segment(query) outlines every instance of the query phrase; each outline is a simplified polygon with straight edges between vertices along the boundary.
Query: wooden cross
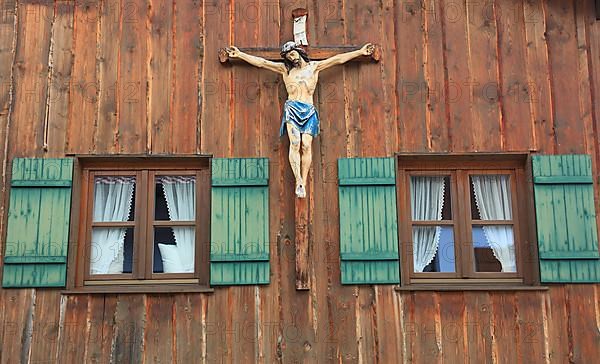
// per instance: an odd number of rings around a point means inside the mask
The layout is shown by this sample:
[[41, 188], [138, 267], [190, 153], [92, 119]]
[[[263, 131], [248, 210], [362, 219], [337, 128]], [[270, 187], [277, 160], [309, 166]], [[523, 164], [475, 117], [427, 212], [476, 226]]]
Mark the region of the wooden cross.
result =
[[[355, 50], [361, 47], [359, 46], [322, 46], [312, 47], [304, 45], [306, 30], [304, 21], [304, 32], [298, 31], [298, 26], [294, 30], [295, 42], [303, 46], [307, 51], [311, 59], [316, 61], [326, 59], [338, 54]], [[243, 52], [272, 61], [282, 61], [279, 48], [258, 47], [252, 48], [239, 48]], [[375, 50], [371, 56], [361, 56], [352, 61], [360, 61], [367, 62], [372, 61], [376, 62], [380, 60], [381, 50], [379, 46], [375, 46]], [[219, 61], [224, 64], [232, 62], [242, 62], [238, 59], [230, 59], [224, 47], [219, 50]], [[303, 18], [308, 16], [308, 11], [302, 8], [293, 10], [292, 15], [294, 20]], [[304, 38], [302, 37], [302, 33], [304, 33]]]
[[[310, 249], [309, 238], [310, 219], [307, 198], [295, 198], [295, 236], [296, 270], [296, 290], [309, 290], [310, 285], [309, 264]], [[336, 55], [356, 50], [362, 47], [356, 46], [309, 47], [306, 32], [306, 22], [308, 14], [307, 9], [296, 9], [291, 13], [294, 20], [294, 41], [297, 46], [302, 46], [308, 53], [311, 60], [317, 61], [327, 59]], [[283, 62], [279, 48], [242, 48], [241, 51], [247, 54], [276, 62]], [[353, 61], [360, 61], [375, 62], [379, 61], [381, 52], [380, 47], [376, 46], [373, 52], [370, 56], [361, 56], [353, 59]], [[219, 49], [219, 61], [224, 64], [235, 62], [240, 58], [230, 58], [226, 48]]]

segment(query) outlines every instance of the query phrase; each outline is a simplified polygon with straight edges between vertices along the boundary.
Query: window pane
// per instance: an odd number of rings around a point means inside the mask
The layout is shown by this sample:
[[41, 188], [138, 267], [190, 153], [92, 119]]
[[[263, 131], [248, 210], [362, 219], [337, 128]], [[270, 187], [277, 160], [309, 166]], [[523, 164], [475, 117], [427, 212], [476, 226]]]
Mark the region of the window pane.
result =
[[90, 253], [90, 274], [94, 275], [99, 274], [119, 274], [132, 272], [133, 252], [133, 238], [134, 228], [92, 228], [92, 237]]
[[196, 185], [195, 176], [157, 176], [155, 183], [155, 220], [166, 221], [191, 221], [195, 220], [196, 190]]
[[455, 272], [455, 262], [453, 228], [452, 226], [413, 226], [413, 264], [415, 272]]
[[470, 178], [470, 187], [471, 209], [472, 219], [477, 220], [512, 220], [510, 177], [509, 175], [472, 175]]
[[487, 225], [485, 226], [473, 226], [473, 237], [474, 270], [477, 272], [516, 272], [516, 266], [513, 227], [509, 225]]
[[155, 228], [154, 239], [154, 250], [153, 273], [194, 273], [194, 267], [195, 233], [195, 228], [191, 226], [189, 227], [159, 227]]
[[451, 200], [450, 176], [411, 176], [411, 208], [413, 221], [425, 221], [448, 220], [452, 220]]
[[93, 222], [116, 222], [133, 221], [135, 214], [134, 210], [135, 202], [135, 177], [131, 176], [96, 176], [94, 182]]

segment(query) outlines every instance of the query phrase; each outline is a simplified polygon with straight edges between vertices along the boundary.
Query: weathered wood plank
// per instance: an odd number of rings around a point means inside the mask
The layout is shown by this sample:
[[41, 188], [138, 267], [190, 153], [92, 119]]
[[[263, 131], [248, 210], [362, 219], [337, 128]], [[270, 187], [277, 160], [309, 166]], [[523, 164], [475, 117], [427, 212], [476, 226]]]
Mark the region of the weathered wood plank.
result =
[[3, 328], [0, 363], [10, 363], [25, 362], [29, 355], [30, 343], [29, 336], [31, 335], [32, 323], [32, 316], [34, 307], [35, 297], [34, 289], [24, 289], [12, 290], [2, 289], [2, 300], [4, 308], [4, 315]]
[[[597, 131], [594, 124], [594, 114], [593, 105], [595, 93], [591, 89], [594, 77], [591, 73], [592, 61], [592, 52], [589, 46], [590, 33], [588, 25], [590, 18], [594, 18], [589, 14], [593, 11], [592, 0], [577, 0], [574, 5], [575, 17], [577, 47], [578, 83], [580, 95], [579, 106], [580, 117], [583, 125], [580, 131], [581, 136], [578, 140], [583, 140], [586, 153], [595, 157], [598, 152], [598, 146], [596, 141]], [[592, 156], [592, 163], [595, 171], [596, 169], [598, 160]], [[597, 199], [600, 191], [596, 188], [595, 195]], [[592, 26], [597, 21], [593, 21]]]
[[65, 146], [68, 122], [68, 112], [70, 100], [69, 88], [74, 57], [73, 50], [74, 6], [74, 2], [56, 2], [55, 7], [54, 18], [52, 26], [52, 53], [48, 63], [51, 65], [49, 80], [49, 87], [47, 121], [47, 127], [44, 140], [47, 151], [47, 155], [53, 157], [62, 157], [65, 150]]
[[440, 324], [440, 313], [438, 293], [433, 292], [415, 292], [413, 295], [415, 300], [411, 303], [414, 307], [414, 321], [411, 322], [413, 331], [411, 336], [413, 336], [412, 345], [412, 361], [419, 363], [423, 362], [432, 363], [442, 363], [441, 340], [442, 334]]
[[401, 34], [411, 34], [410, 37], [396, 37], [396, 46], [399, 55], [396, 69], [399, 79], [397, 92], [400, 100], [399, 105], [398, 125], [400, 137], [400, 150], [423, 152], [429, 149], [428, 137], [430, 133], [430, 126], [426, 117], [427, 107], [427, 85], [425, 79], [425, 64], [428, 60], [425, 53], [426, 42], [425, 27], [425, 13], [420, 2], [403, 2], [396, 5], [396, 12], [394, 16], [397, 32]]
[[458, 363], [466, 361], [467, 354], [465, 350], [467, 343], [464, 337], [464, 328], [468, 328], [465, 318], [465, 304], [462, 292], [449, 292], [447, 293], [441, 293], [439, 298], [440, 304], [441, 345], [441, 354], [443, 362], [452, 363]]
[[533, 136], [535, 149], [541, 152], [550, 153], [555, 150], [555, 141], [554, 118], [552, 111], [552, 106], [547, 38], [545, 33], [546, 29], [545, 9], [542, 1], [523, 1], [523, 9], [526, 37], [527, 77], [530, 95], [530, 111], [533, 124]]
[[147, 149], [147, 79], [148, 47], [147, 43], [148, 31], [147, 26], [148, 8], [145, 0], [132, 0], [122, 3], [121, 30], [118, 79], [120, 82], [117, 102], [118, 118], [118, 150], [123, 153], [145, 153]]
[[33, 314], [34, 319], [33, 323], [31, 343], [31, 350], [29, 358], [30, 362], [50, 363], [55, 361], [58, 355], [59, 339], [58, 335], [59, 331], [61, 296], [59, 290], [36, 290], [36, 299], [35, 310]]
[[426, 40], [424, 50], [426, 54], [425, 61], [425, 83], [420, 90], [421, 98], [426, 97], [424, 101], [427, 105], [426, 122], [429, 127], [428, 145], [431, 150], [439, 152], [444, 151], [448, 151], [451, 145], [451, 130], [449, 130], [449, 125], [447, 64], [445, 48], [445, 23], [440, 2], [433, 0], [426, 0], [422, 8], [425, 14], [425, 32]]
[[[150, 43], [149, 48], [150, 60], [148, 80], [149, 84], [149, 120], [151, 124], [150, 144], [152, 153], [167, 153], [174, 150], [174, 144], [172, 132], [173, 127], [172, 110], [173, 62], [174, 35], [173, 30], [173, 10], [174, 2], [166, 0], [151, 0], [149, 18], [150, 24]], [[190, 123], [192, 120], [180, 120], [179, 123]]]
[[[233, 155], [245, 157], [257, 157], [260, 144], [260, 124], [258, 120], [260, 103], [259, 95], [260, 87], [257, 81], [259, 74], [269, 72], [252, 67], [243, 67], [235, 66], [233, 70], [233, 83], [231, 87], [230, 101], [232, 105], [230, 112], [230, 119], [232, 123], [232, 147], [229, 151]], [[232, 37], [234, 44], [242, 47], [256, 44], [259, 27], [259, 9], [253, 10], [256, 4], [254, 0], [239, 0], [235, 2], [238, 10], [233, 13], [232, 26], [233, 33]]]
[[120, 48], [115, 46], [114, 39], [121, 39], [121, 26], [120, 17], [124, 10], [123, 4], [118, 1], [113, 2], [102, 2], [99, 12], [99, 34], [97, 35], [98, 43], [96, 66], [96, 78], [98, 86], [98, 102], [97, 127], [95, 131], [94, 150], [99, 153], [114, 153], [118, 151], [118, 119], [119, 115], [118, 104], [118, 99], [123, 91], [123, 83], [119, 76], [119, 69], [120, 65], [119, 58]]
[[206, 337], [206, 320], [207, 298], [200, 294], [180, 294], [174, 296], [173, 318], [174, 331], [175, 350], [174, 350], [176, 361], [180, 363], [201, 362], [205, 362], [207, 346]]
[[[389, 156], [395, 147], [391, 145], [388, 135], [391, 131], [386, 128], [385, 107], [381, 101], [383, 96], [383, 83], [381, 77], [381, 64], [358, 64], [360, 86], [356, 92], [359, 101], [358, 114], [361, 127], [360, 140], [361, 150], [356, 150], [360, 153], [356, 156], [374, 157]], [[368, 29], [377, 29], [380, 25], [379, 20], [382, 14], [381, 2], [364, 2], [357, 2], [355, 7], [346, 4], [351, 15], [361, 27], [357, 27], [353, 24], [346, 23], [347, 41], [362, 44], [370, 42], [375, 44], [379, 42], [382, 33], [360, 31], [361, 28]], [[385, 136], [382, 141], [382, 135]]]
[[384, 119], [386, 135], [386, 150], [399, 151], [399, 132], [397, 124], [399, 99], [398, 91], [396, 85], [398, 78], [396, 71], [398, 49], [396, 45], [396, 23], [394, 18], [395, 10], [395, 2], [392, 0], [384, 0], [381, 5], [382, 6], [381, 15], [379, 19], [380, 37], [381, 44], [385, 45], [381, 50], [380, 76], [383, 84], [382, 91], [383, 95], [382, 100], [384, 111]]
[[492, 358], [498, 362], [503, 363], [513, 363], [517, 362], [517, 351], [513, 349], [516, 347], [515, 330], [515, 325], [514, 321], [516, 316], [515, 307], [515, 297], [514, 293], [504, 292], [492, 292], [490, 296], [491, 322], [491, 333], [493, 338], [492, 345]]
[[[173, 296], [167, 295], [149, 295], [146, 301], [147, 309], [146, 327], [144, 333], [143, 358], [144, 362], [154, 363], [158, 364], [165, 363], [177, 362], [177, 357], [173, 355], [176, 352], [175, 347], [174, 325], [176, 321], [173, 308], [174, 302]], [[196, 346], [193, 339], [187, 344]]]
[[[329, 206], [337, 196], [335, 161], [329, 153], [338, 154], [339, 150], [331, 149], [330, 145], [342, 146], [346, 139], [345, 127], [344, 86], [345, 67], [338, 67], [321, 72], [315, 98], [321, 122], [321, 135], [313, 140], [313, 158], [309, 189], [310, 193], [310, 237], [312, 241], [309, 248], [312, 256], [310, 260], [310, 295], [312, 307], [312, 329], [315, 333], [315, 340], [312, 344], [312, 349], [316, 358], [322, 358], [331, 361], [336, 358], [338, 341], [336, 334], [338, 327], [331, 317], [335, 313], [331, 311], [330, 302], [332, 293], [329, 289], [331, 282], [340, 278], [334, 276], [332, 266], [339, 265], [338, 255], [334, 252], [335, 243], [329, 235], [328, 225], [339, 223], [337, 216], [333, 216], [333, 208]], [[310, 4], [310, 18], [308, 22], [309, 42], [313, 45], [342, 43], [344, 37], [343, 0], [338, 0], [325, 6], [316, 3]], [[283, 181], [285, 189], [293, 189], [294, 183], [293, 179]], [[325, 198], [330, 195], [333, 199]], [[326, 31], [317, 31], [322, 28]]]
[[[200, 60], [203, 55], [202, 32], [202, 17], [199, 11], [203, 5], [203, 0], [193, 0], [175, 2], [174, 19], [174, 45], [173, 98], [172, 102], [173, 108], [172, 112], [173, 152], [178, 153], [191, 153], [196, 152], [198, 123], [199, 119], [198, 98], [200, 76], [199, 71]], [[220, 27], [225, 26], [221, 23]]]
[[207, 362], [215, 362], [222, 361], [227, 358], [231, 361], [232, 349], [231, 343], [236, 334], [233, 327], [232, 319], [229, 308], [229, 301], [228, 297], [230, 293], [234, 288], [219, 288], [215, 293], [208, 298], [208, 303], [206, 323], [206, 337], [207, 335], [206, 346], [207, 350], [206, 357]]
[[[206, 121], [201, 124], [201, 140], [200, 144], [202, 152], [212, 154], [216, 157], [226, 157], [230, 148], [231, 139], [230, 108], [229, 94], [232, 86], [232, 68], [224, 67], [215, 61], [208, 61], [203, 63], [203, 67], [202, 114], [201, 120]], [[211, 29], [204, 36], [204, 60], [217, 60], [218, 47], [222, 47], [222, 42], [230, 42], [230, 27], [224, 24], [229, 24], [230, 8], [230, 1], [207, 0], [203, 2], [204, 14], [209, 14], [204, 23], [204, 29]]]
[[[13, 71], [14, 83], [19, 86], [14, 89], [13, 107], [11, 116], [9, 142], [9, 151], [12, 156], [18, 155], [23, 156], [41, 155], [43, 146], [44, 128], [48, 90], [48, 62], [53, 15], [52, 0], [42, 0], [38, 4], [30, 3], [23, 3], [18, 6], [17, 38], [16, 49]], [[27, 139], [28, 143], [21, 143]]]
[[466, 333], [464, 339], [467, 346], [465, 349], [468, 361], [478, 363], [492, 363], [492, 351], [493, 341], [491, 330], [492, 327], [490, 297], [488, 292], [464, 292], [465, 312], [464, 316]]
[[[279, 86], [281, 82], [280, 76], [274, 73], [262, 72], [258, 76], [258, 81], [262, 88], [259, 93], [258, 121], [259, 139], [259, 155], [269, 158], [270, 185], [269, 190], [269, 222], [270, 230], [268, 234], [271, 273], [270, 284], [258, 290], [257, 303], [257, 313], [256, 317], [258, 328], [257, 362], [270, 363], [278, 361], [281, 353], [278, 349], [278, 340], [280, 333], [280, 293], [281, 269], [278, 245], [278, 228], [282, 222], [283, 216], [281, 196], [282, 189], [286, 188], [279, 178], [283, 175], [283, 169], [287, 167], [285, 160], [281, 160], [279, 151], [283, 149], [278, 127], [280, 117]], [[275, 4], [270, 0], [261, 0], [258, 4], [259, 8], [258, 19], [259, 23], [258, 34], [258, 42], [262, 45], [277, 47], [280, 43], [279, 30], [280, 14], [279, 3]]]
[[[88, 308], [86, 317], [87, 325], [85, 336], [85, 357], [84, 362], [95, 363], [101, 363], [109, 360], [109, 356], [103, 356], [103, 349], [107, 344], [103, 339], [103, 334], [104, 326], [110, 326], [112, 333], [113, 316], [105, 317], [105, 299], [104, 295], [91, 295], [88, 301]], [[110, 346], [110, 340], [107, 345]]]
[[469, 85], [471, 78], [469, 65], [467, 31], [467, 17], [466, 6], [462, 3], [458, 3], [452, 0], [442, 0], [440, 4], [440, 15], [443, 28], [445, 32], [445, 48], [447, 75], [447, 101], [449, 120], [448, 126], [452, 133], [450, 151], [474, 151], [470, 105], [471, 95]]
[[[470, 79], [466, 80], [463, 96], [466, 97], [471, 108], [471, 129], [474, 151], [490, 150], [491, 151], [500, 150], [502, 146], [501, 133], [502, 128], [499, 101], [501, 91], [498, 87], [498, 71], [497, 26], [495, 20], [497, 16], [495, 6], [487, 6], [493, 4], [467, 2], [463, 5], [466, 9], [466, 15], [469, 51], [468, 65], [470, 72]], [[460, 131], [461, 135], [470, 132], [464, 129]]]
[[74, 60], [70, 86], [70, 99], [68, 128], [65, 151], [69, 153], [90, 153], [94, 148], [93, 138], [97, 123], [98, 91], [98, 84], [96, 76], [96, 67], [97, 35], [99, 16], [99, 3], [78, 1], [75, 5], [74, 16], [74, 31], [73, 48]]
[[[600, 97], [597, 96], [600, 95], [600, 24], [590, 12], [583, 10], [587, 14], [586, 27], [587, 37], [588, 41], [587, 45], [589, 61], [590, 94], [592, 102], [592, 116], [593, 122], [592, 127], [594, 138], [590, 144], [596, 146], [600, 144]], [[596, 174], [600, 165], [600, 148], [596, 148], [596, 152], [594, 156], [594, 170]], [[600, 189], [596, 187], [595, 192], [596, 201], [600, 200]], [[591, 1], [587, 1], [588, 9], [595, 8]], [[597, 214], [597, 225], [600, 226], [600, 214]], [[596, 11], [600, 10], [600, 6], [596, 0]]]
[[114, 328], [112, 341], [111, 362], [142, 362], [144, 353], [144, 342], [147, 319], [146, 304], [147, 300], [144, 294], [133, 294], [129, 295], [118, 295], [116, 304], [113, 328]]
[[[0, 236], [5, 236], [5, 215], [8, 198], [6, 183], [10, 181], [7, 171], [7, 147], [10, 123], [10, 114], [12, 110], [13, 92], [15, 85], [13, 81], [16, 40], [17, 34], [15, 30], [15, 22], [17, 18], [17, 2], [10, 0], [0, 0], [0, 9], [2, 16], [0, 23], [0, 159], [3, 163], [1, 182], [0, 186], [3, 193], [0, 199]], [[0, 250], [5, 251], [5, 242], [0, 238]], [[0, 312], [4, 312], [4, 302], [0, 302]], [[3, 330], [0, 330], [0, 344], [3, 339]], [[2, 355], [2, 349], [0, 349], [0, 360]]]
[[524, 10], [521, 1], [510, 5], [515, 11], [507, 11], [501, 3], [497, 4], [495, 19], [497, 25], [499, 78], [499, 87], [501, 111], [501, 133], [501, 145], [504, 150], [529, 150], [534, 147], [532, 133], [533, 124], [530, 120], [529, 109], [533, 101], [525, 67], [527, 46], [526, 42]]
[[376, 356], [382, 363], [391, 362], [404, 363], [404, 350], [403, 335], [405, 334], [401, 329], [401, 317], [405, 313], [401, 312], [400, 301], [402, 296], [396, 293], [391, 285], [384, 287], [375, 287], [376, 296], [375, 297], [375, 304], [377, 336], [377, 343], [378, 341]]
[[356, 317], [357, 315], [357, 326], [356, 330], [358, 339], [358, 354], [359, 362], [368, 362], [372, 360], [378, 363], [378, 357], [377, 322], [377, 307], [375, 304], [375, 291], [374, 287], [364, 286], [359, 288]]
[[58, 362], [78, 363], [83, 362], [85, 357], [86, 323], [88, 306], [88, 302], [91, 296], [87, 295], [67, 296], [64, 311], [64, 318], [61, 318], [61, 325], [59, 335], [60, 341], [58, 355]]
[[534, 362], [541, 361], [547, 357], [544, 345], [544, 338], [548, 335], [544, 330], [543, 320], [540, 314], [542, 311], [542, 301], [540, 295], [535, 292], [518, 292], [515, 294], [517, 329], [515, 336], [517, 340], [516, 346], [520, 347], [517, 360], [520, 362]]
[[567, 285], [565, 289], [568, 301], [566, 308], [570, 326], [570, 343], [569, 347], [572, 348], [572, 355], [568, 358], [574, 362], [584, 362], [600, 356], [600, 332], [597, 325], [596, 318], [597, 313], [595, 307], [598, 303], [595, 299], [595, 295], [593, 287], [586, 285]]
[[550, 350], [546, 354], [548, 359], [552, 362], [568, 362], [571, 356], [569, 346], [568, 318], [567, 313], [567, 305], [564, 286], [553, 287], [544, 297], [544, 308], [546, 313], [547, 333], [544, 338], [545, 344]]
[[578, 82], [574, 82], [572, 73], [578, 58], [577, 40], [574, 10], [574, 3], [555, 0], [547, 0], [546, 5], [546, 34], [550, 67], [550, 75], [552, 91], [552, 102], [554, 118], [554, 128], [556, 133], [557, 153], [580, 153], [585, 151], [583, 144], [575, 141], [580, 141], [584, 127], [579, 107], [580, 95]]

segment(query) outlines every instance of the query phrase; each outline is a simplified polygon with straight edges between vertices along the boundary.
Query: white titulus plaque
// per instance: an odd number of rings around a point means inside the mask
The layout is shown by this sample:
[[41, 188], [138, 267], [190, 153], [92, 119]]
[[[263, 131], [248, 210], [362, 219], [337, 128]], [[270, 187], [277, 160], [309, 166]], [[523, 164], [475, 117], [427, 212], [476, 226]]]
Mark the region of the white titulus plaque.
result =
[[297, 45], [302, 45], [307, 46], [308, 44], [306, 30], [306, 23], [307, 17], [305, 14], [305, 16], [294, 18], [294, 25], [293, 29], [294, 35], [294, 40]]

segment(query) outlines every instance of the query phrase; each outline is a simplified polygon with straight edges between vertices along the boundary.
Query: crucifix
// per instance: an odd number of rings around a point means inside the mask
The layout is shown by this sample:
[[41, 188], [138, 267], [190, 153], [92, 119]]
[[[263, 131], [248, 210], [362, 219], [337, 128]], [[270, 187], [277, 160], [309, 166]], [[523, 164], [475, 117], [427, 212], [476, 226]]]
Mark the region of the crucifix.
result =
[[280, 130], [280, 136], [287, 134], [290, 141], [289, 162], [295, 178], [296, 211], [296, 287], [300, 290], [308, 289], [308, 247], [307, 210], [305, 201], [307, 180], [312, 159], [312, 141], [320, 132], [320, 118], [312, 100], [318, 81], [319, 73], [334, 66], [354, 60], [363, 61], [379, 61], [380, 50], [369, 42], [360, 48], [355, 46], [321, 47], [308, 47], [306, 24], [308, 13], [306, 9], [296, 9], [291, 13], [294, 20], [294, 41], [285, 42], [281, 49], [267, 48], [248, 48], [241, 50], [234, 46], [221, 49], [219, 55], [220, 63], [243, 61], [253, 66], [277, 73], [282, 76], [288, 95], [284, 106]]

